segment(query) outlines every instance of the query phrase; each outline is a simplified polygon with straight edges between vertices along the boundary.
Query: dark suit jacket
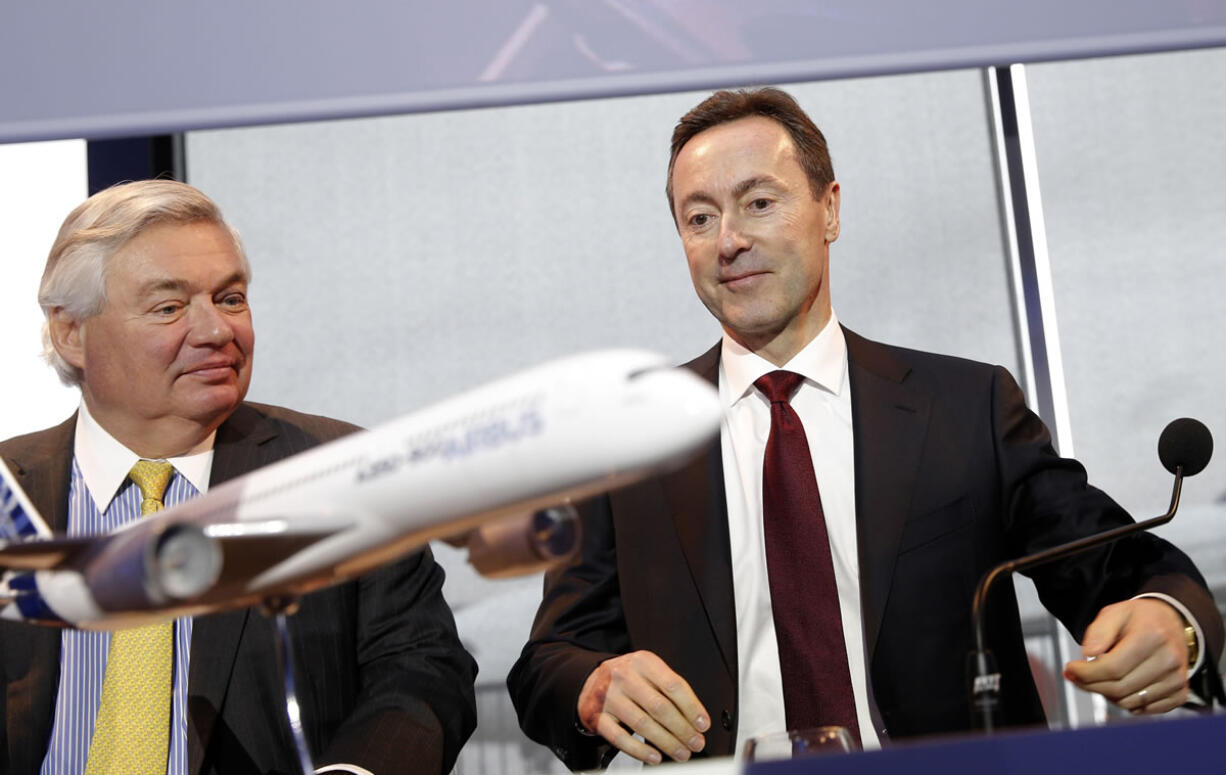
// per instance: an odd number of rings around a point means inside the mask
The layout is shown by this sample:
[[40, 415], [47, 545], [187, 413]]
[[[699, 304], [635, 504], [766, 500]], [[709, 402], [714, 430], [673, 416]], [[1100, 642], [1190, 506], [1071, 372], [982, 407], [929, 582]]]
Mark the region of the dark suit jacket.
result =
[[[963, 731], [971, 724], [964, 663], [972, 645], [970, 610], [975, 585], [986, 570], [1001, 561], [1129, 521], [1129, 516], [1102, 492], [1088, 485], [1081, 465], [1054, 455], [1046, 427], [1026, 408], [1019, 388], [1003, 368], [882, 345], [846, 331], [854, 434], [856, 516], [861, 578], [861, 609], [872, 691], [887, 737]], [[549, 747], [571, 768], [591, 768], [607, 762], [613, 752], [601, 740], [578, 733], [576, 703], [586, 676], [605, 658], [641, 649], [653, 651], [687, 680], [713, 717], [705, 752], [716, 756], [734, 753], [737, 706], [736, 625], [720, 444], [716, 438], [698, 459], [676, 472], [639, 483], [583, 505], [585, 538], [580, 556], [546, 576], [544, 598], [529, 641], [507, 681], [525, 733]], [[1183, 554], [1158, 538], [1143, 536], [1036, 570], [1034, 577], [1044, 603], [1078, 638], [1102, 606], [1148, 590], [1167, 593], [1187, 604], [1204, 628], [1215, 660], [1222, 647], [1222, 622], [1198, 572]], [[1043, 712], [1029, 672], [1012, 585], [1000, 585], [989, 604], [988, 640], [1002, 671], [1002, 722], [1015, 725], [1042, 722]], [[719, 346], [686, 366], [716, 383]]]
[[[448, 772], [475, 725], [474, 662], [458, 641], [453, 618], [441, 594], [443, 575], [428, 549], [361, 578], [308, 595], [290, 621], [295, 653], [297, 686], [306, 735], [318, 765], [335, 762], [355, 763], [377, 773]], [[194, 619], [188, 686], [188, 770], [193, 773], [287, 773], [299, 771], [284, 709], [284, 693], [275, 655], [271, 620], [248, 608]], [[60, 664], [60, 630], [0, 622], [0, 664], [5, 691], [0, 696], [0, 773], [37, 773], [50, 740]], [[211, 481], [214, 485], [355, 430], [355, 426], [270, 406], [243, 403], [217, 431]], [[65, 530], [76, 416], [57, 427], [3, 442], [0, 452], [53, 531]]]

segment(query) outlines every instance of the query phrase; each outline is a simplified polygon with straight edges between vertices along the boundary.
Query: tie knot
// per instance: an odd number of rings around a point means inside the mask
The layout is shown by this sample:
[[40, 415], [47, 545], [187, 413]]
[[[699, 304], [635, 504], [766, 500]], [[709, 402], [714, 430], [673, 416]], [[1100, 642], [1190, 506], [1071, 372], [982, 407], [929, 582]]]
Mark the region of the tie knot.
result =
[[773, 403], [781, 402], [788, 403], [791, 397], [803, 380], [803, 376], [797, 373], [784, 370], [777, 370], [761, 376], [753, 385], [760, 391]]
[[167, 486], [174, 472], [173, 465], [165, 461], [153, 461], [141, 459], [133, 466], [129, 473], [129, 477], [141, 490], [143, 501], [141, 505], [142, 515], [158, 510], [162, 507], [162, 500]]

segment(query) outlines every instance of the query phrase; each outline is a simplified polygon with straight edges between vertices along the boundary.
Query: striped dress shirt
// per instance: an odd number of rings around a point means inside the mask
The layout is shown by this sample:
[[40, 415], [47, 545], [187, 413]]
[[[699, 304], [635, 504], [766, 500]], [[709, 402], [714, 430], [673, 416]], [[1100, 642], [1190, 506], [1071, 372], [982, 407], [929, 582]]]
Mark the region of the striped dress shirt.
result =
[[[69, 497], [67, 535], [78, 536], [104, 533], [139, 519], [142, 496], [138, 487], [125, 476], [138, 458], [96, 424], [82, 403], [79, 415]], [[79, 775], [85, 768], [105, 676], [111, 633], [65, 629], [61, 637], [60, 676], [50, 745], [41, 770], [42, 775]], [[167, 773], [171, 775], [187, 775], [187, 687], [192, 621], [188, 616], [175, 621], [171, 729]], [[212, 451], [169, 460], [177, 468], [162, 499], [168, 508], [198, 495], [200, 490], [189, 480], [193, 478], [206, 490]]]

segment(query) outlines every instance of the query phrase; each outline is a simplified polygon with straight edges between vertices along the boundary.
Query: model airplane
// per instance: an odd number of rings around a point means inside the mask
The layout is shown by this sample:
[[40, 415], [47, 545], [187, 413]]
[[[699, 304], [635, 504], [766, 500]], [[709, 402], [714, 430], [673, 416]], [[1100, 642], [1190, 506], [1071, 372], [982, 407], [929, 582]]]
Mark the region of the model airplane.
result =
[[492, 521], [530, 513], [610, 489], [684, 460], [717, 431], [720, 415], [715, 389], [694, 375], [667, 367], [664, 357], [643, 351], [613, 350], [580, 355], [548, 363], [450, 399], [429, 408], [321, 446], [210, 489], [206, 494], [103, 535], [77, 538], [55, 537], [0, 461], [0, 617], [62, 627], [109, 629], [286, 599], [360, 575], [440, 538], [460, 535]]

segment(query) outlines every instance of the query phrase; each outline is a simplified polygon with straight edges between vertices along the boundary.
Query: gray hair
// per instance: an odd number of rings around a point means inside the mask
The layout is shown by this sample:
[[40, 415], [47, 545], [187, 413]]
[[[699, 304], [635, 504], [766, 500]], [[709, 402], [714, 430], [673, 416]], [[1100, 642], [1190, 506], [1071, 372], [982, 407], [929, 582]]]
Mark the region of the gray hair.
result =
[[43, 356], [67, 386], [80, 385], [83, 378], [81, 371], [61, 357], [52, 344], [49, 321], [57, 309], [77, 323], [100, 313], [106, 301], [106, 279], [110, 260], [121, 248], [148, 228], [158, 224], [184, 224], [201, 221], [211, 222], [223, 228], [231, 237], [246, 277], [250, 279], [250, 267], [238, 233], [226, 223], [217, 205], [199, 190], [187, 184], [171, 180], [144, 180], [117, 185], [95, 194], [73, 210], [64, 221], [47, 258], [38, 296], [46, 320], [43, 327]]

